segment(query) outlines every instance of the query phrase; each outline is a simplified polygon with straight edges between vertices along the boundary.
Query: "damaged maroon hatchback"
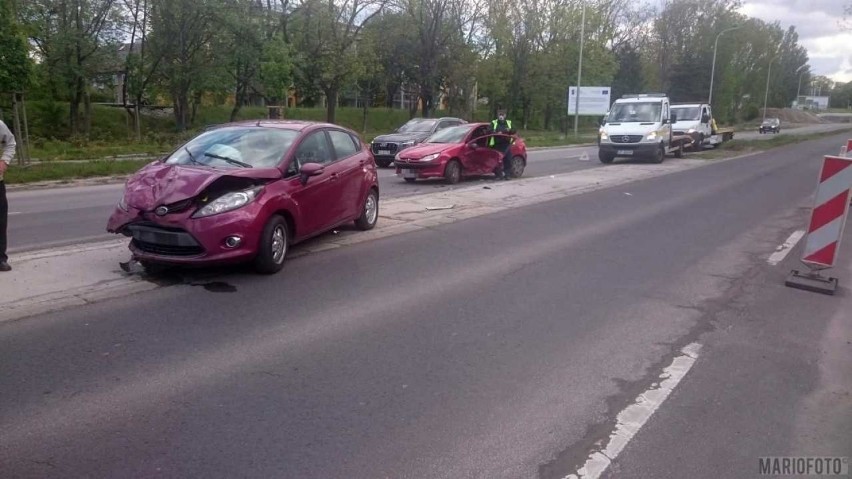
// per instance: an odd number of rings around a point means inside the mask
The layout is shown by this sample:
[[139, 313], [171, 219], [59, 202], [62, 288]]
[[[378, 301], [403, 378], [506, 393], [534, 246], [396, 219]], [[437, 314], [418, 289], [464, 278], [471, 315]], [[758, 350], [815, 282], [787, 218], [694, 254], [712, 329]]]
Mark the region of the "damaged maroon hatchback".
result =
[[226, 124], [203, 132], [168, 156], [144, 167], [127, 181], [124, 194], [108, 222], [107, 231], [131, 236], [130, 248], [135, 259], [147, 266], [159, 264], [197, 264], [253, 262], [257, 272], [269, 274], [281, 270], [289, 246], [349, 222], [364, 230], [372, 229], [377, 222], [379, 194], [375, 161], [369, 149], [354, 132], [332, 124], [289, 121], [256, 121]]

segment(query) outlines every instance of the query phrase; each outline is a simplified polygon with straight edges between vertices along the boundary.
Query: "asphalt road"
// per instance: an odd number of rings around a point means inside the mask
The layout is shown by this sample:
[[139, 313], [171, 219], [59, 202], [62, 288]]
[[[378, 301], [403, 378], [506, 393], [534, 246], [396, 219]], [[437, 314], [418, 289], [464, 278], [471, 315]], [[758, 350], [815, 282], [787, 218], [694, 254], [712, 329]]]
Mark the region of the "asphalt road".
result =
[[[680, 387], [627, 446], [609, 472], [612, 477], [651, 478], [756, 477], [756, 457], [792, 454], [825, 455], [849, 450], [850, 398], [826, 385], [822, 362], [833, 354], [831, 318], [849, 318], [849, 288], [830, 298], [784, 288], [781, 284], [798, 251], [776, 267], [765, 259], [793, 230], [803, 226], [821, 155], [835, 152], [845, 135], [755, 156], [294, 259], [279, 276], [261, 277], [242, 272], [195, 274], [182, 284], [0, 326], [0, 477], [259, 477], [563, 478], [581, 464], [592, 445], [608, 436], [618, 411], [654, 382], [678, 349], [697, 340], [704, 351]], [[813, 395], [822, 392], [834, 399], [814, 408]], [[842, 252], [849, 262], [852, 247], [848, 237]], [[846, 434], [824, 435], [820, 424]]]
[[[112, 212], [123, 190], [122, 184], [9, 192], [10, 212], [9, 234], [10, 254], [18, 253], [30, 250], [116, 238], [105, 231], [107, 219]], [[530, 152], [529, 163], [525, 176], [538, 176], [562, 173], [599, 166], [596, 157], [596, 148], [575, 147], [543, 150]], [[396, 177], [393, 168], [380, 169], [380, 185], [383, 198], [402, 197], [458, 187], [466, 185], [449, 186], [440, 181], [424, 181], [411, 185]], [[588, 161], [581, 161], [583, 153], [587, 154]]]
[[[9, 228], [9, 249], [12, 254], [38, 249], [110, 239], [115, 237], [105, 232], [105, 225], [122, 191], [122, 185], [104, 185], [98, 186], [15, 192], [9, 194], [11, 218]], [[531, 151], [529, 157], [529, 164], [524, 176], [540, 176], [563, 173], [602, 166], [597, 160], [597, 151], [595, 147], [570, 147]], [[384, 198], [396, 198], [465, 186], [465, 182], [455, 187], [443, 184], [440, 180], [425, 181], [410, 185], [395, 176], [393, 169], [380, 169], [380, 184]], [[849, 125], [823, 124], [784, 130], [784, 134], [808, 134], [849, 128]], [[769, 139], [774, 135], [760, 135], [756, 132], [741, 132], [736, 134], [737, 139]]]

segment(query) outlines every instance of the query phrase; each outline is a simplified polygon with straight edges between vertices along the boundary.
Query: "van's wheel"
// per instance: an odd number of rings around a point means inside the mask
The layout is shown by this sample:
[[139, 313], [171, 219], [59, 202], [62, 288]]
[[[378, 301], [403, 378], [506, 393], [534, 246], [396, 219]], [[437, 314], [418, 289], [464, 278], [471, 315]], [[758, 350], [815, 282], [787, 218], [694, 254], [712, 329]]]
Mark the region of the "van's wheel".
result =
[[375, 160], [377, 165], [378, 166], [382, 168], [386, 168], [390, 166], [392, 162], [392, 160], [386, 159], [377, 159]]
[[682, 144], [675, 150], [674, 154], [675, 158], [683, 158], [684, 148], [683, 144]]
[[610, 164], [614, 161], [615, 157], [614, 155], [602, 152], [599, 152], [599, 161], [604, 164]]
[[524, 159], [520, 156], [514, 156], [511, 161], [511, 167], [510, 174], [512, 178], [519, 178], [523, 175], [525, 168], [525, 163]]
[[377, 222], [379, 214], [379, 201], [378, 192], [373, 188], [371, 188], [361, 208], [361, 216], [355, 220], [355, 224], [358, 229], [364, 231], [374, 228]]
[[455, 184], [459, 182], [461, 178], [461, 167], [460, 163], [456, 160], [452, 160], [446, 164], [444, 175], [445, 181], [450, 184]]
[[704, 149], [705, 136], [703, 133], [699, 135], [698, 143], [696, 145], [694, 149], [698, 151], [700, 151]]
[[289, 245], [289, 233], [286, 221], [281, 215], [273, 215], [268, 220], [263, 230], [260, 240], [259, 249], [254, 261], [254, 266], [256, 271], [261, 274], [272, 274], [276, 273], [282, 269]]
[[656, 164], [658, 164], [663, 163], [665, 155], [665, 153], [664, 146], [661, 144], [658, 149], [656, 153], [652, 158], [652, 162]]

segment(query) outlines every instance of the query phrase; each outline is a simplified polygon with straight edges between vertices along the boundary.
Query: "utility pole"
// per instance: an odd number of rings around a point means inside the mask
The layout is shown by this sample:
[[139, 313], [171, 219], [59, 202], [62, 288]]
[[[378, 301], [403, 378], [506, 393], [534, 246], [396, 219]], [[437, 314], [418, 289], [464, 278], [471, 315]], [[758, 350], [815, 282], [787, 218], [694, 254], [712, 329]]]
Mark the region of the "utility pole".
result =
[[735, 30], [741, 28], [741, 24], [721, 31], [716, 37], [714, 44], [714, 50], [712, 63], [710, 85], [708, 99], [708, 104], [712, 107], [713, 88], [715, 71], [716, 57], [719, 38], [726, 32]]
[[578, 73], [577, 88], [575, 100], [574, 136], [578, 138], [579, 105], [579, 101], [581, 84], [582, 62], [584, 42], [585, 12], [585, 0], [583, 0], [582, 3], [581, 26], [580, 44], [578, 68]]
[[763, 112], [763, 122], [766, 118], [766, 113], [768, 97], [768, 93], [771, 70], [772, 63], [779, 57], [777, 55], [771, 59], [769, 63], [769, 66], [767, 74], [767, 80], [766, 85], [765, 96]]

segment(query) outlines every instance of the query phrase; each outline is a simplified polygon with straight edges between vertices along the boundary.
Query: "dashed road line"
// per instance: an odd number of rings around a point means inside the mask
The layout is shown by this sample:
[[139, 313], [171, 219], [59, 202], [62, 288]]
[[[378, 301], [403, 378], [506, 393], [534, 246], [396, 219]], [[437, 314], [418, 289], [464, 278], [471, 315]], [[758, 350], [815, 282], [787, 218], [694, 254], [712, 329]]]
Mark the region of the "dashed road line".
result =
[[691, 343], [680, 350], [682, 354], [674, 358], [671, 365], [664, 369], [659, 377], [661, 380], [658, 386], [650, 388], [638, 396], [633, 404], [627, 407], [618, 414], [616, 428], [610, 436], [606, 447], [589, 455], [584, 465], [573, 474], [568, 475], [564, 479], [597, 479], [603, 474], [629, 442], [667, 398], [689, 371], [697, 359], [701, 347], [700, 343]]
[[805, 230], [797, 230], [791, 234], [789, 238], [777, 248], [775, 252], [770, 255], [767, 261], [770, 265], [776, 265], [783, 261], [790, 252], [805, 234]]

